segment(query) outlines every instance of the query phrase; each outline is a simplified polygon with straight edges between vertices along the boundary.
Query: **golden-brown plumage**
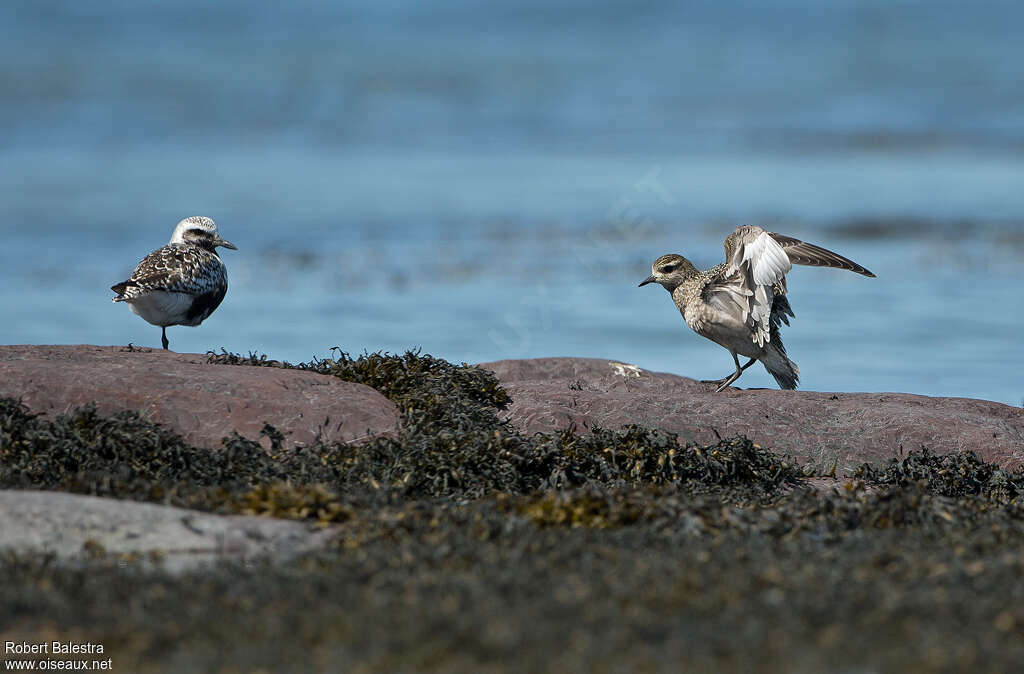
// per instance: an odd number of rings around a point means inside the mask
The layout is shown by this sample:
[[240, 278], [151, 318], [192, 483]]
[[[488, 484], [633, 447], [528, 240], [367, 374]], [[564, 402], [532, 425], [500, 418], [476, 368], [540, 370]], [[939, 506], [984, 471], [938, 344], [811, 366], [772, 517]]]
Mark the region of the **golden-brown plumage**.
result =
[[[761, 361], [782, 389], [795, 389], [799, 380], [799, 371], [795, 363], [789, 359], [781, 339], [780, 326], [794, 316], [786, 296], [786, 276], [793, 263], [846, 269], [870, 277], [876, 276], [857, 263], [826, 249], [755, 226], [740, 226], [724, 242], [725, 262], [701, 272], [684, 257], [674, 254], [660, 256], [652, 265], [652, 274], [639, 285], [658, 283], [671, 293], [674, 302], [687, 323], [694, 331], [726, 348], [733, 357], [736, 369], [730, 376], [708, 382], [718, 384], [718, 392], [730, 385], [754, 362]], [[751, 359], [740, 367], [738, 354]]]

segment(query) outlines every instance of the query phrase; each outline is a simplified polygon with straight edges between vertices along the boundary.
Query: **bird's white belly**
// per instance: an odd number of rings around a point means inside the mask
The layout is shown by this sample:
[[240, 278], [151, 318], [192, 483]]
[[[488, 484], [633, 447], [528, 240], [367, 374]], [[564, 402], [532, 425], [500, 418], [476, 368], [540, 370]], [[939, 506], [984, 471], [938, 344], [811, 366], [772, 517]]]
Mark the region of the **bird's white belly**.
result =
[[764, 349], [753, 342], [753, 334], [751, 328], [737, 316], [722, 311], [703, 303], [695, 303], [687, 306], [683, 314], [684, 318], [689, 326], [697, 333], [732, 351], [750, 358], [756, 358], [763, 354]]
[[186, 313], [191, 306], [193, 299], [192, 295], [185, 293], [155, 290], [128, 300], [131, 311], [153, 325], [164, 327], [172, 325], [189, 325], [185, 321]]

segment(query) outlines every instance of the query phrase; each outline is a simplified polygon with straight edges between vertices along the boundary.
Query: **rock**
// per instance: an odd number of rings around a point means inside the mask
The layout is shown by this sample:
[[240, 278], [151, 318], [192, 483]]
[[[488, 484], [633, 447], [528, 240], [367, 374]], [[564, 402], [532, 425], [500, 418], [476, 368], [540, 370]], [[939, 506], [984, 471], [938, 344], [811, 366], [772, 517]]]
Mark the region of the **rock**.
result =
[[393, 403], [373, 388], [310, 372], [264, 367], [207, 364], [205, 355], [136, 348], [79, 345], [75, 346], [0, 346], [0, 396], [19, 398], [33, 412], [57, 416], [93, 400], [102, 415], [133, 409], [181, 434], [191, 444], [202, 447], [220, 447], [221, 439], [235, 431], [246, 437], [256, 438], [266, 422], [286, 434], [286, 447], [309, 444], [319, 437], [325, 441], [351, 442], [395, 431], [399, 416]]
[[90, 554], [141, 555], [148, 559], [158, 559], [167, 570], [178, 571], [219, 559], [244, 559], [263, 555], [279, 561], [324, 544], [335, 528], [314, 528], [308, 523], [257, 516], [215, 515], [169, 506], [57, 492], [0, 490], [0, 550], [22, 553], [52, 553], [62, 560]]
[[993, 402], [961, 398], [937, 398], [899, 393], [837, 393], [759, 389], [746, 390], [730, 389], [716, 395], [712, 386], [671, 374], [649, 372], [628, 364], [596, 359], [544, 358], [531, 360], [508, 360], [481, 364], [494, 372], [513, 399], [504, 414], [521, 432], [553, 431], [573, 425], [582, 433], [596, 426], [613, 429], [632, 423], [673, 431], [688, 441], [705, 444], [717, 441], [716, 430], [723, 438], [741, 433], [762, 446], [827, 469], [835, 462], [838, 474], [848, 475], [863, 462], [881, 463], [900, 454], [924, 446], [939, 454], [970, 449], [986, 460], [1014, 470], [1024, 465], [1024, 410]]

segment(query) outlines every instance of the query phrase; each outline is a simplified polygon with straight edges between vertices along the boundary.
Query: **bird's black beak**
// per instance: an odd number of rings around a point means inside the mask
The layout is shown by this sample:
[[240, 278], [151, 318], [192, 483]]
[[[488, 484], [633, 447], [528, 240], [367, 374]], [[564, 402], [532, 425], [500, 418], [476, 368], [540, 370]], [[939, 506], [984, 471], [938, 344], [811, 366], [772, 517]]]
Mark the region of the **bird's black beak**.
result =
[[655, 279], [653, 275], [652, 275], [648, 277], [637, 286], [641, 287], [651, 283], [655, 282]]

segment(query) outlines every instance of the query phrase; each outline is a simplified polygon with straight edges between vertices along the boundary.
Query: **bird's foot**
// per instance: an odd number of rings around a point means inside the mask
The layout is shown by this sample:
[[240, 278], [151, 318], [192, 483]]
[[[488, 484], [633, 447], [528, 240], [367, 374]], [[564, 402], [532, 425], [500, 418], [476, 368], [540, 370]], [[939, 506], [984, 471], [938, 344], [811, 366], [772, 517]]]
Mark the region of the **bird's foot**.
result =
[[738, 378], [738, 375], [731, 375], [717, 380], [700, 380], [700, 383], [715, 385], [716, 386], [715, 393], [719, 393], [726, 389], [731, 387]]

